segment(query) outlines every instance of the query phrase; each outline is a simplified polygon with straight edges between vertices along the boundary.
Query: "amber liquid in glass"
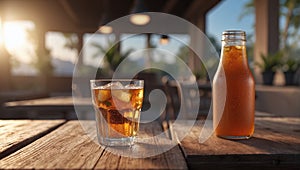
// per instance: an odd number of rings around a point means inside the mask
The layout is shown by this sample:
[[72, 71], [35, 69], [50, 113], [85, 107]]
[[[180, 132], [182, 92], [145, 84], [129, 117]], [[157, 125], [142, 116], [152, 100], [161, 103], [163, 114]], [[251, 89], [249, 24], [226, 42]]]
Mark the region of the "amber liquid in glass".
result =
[[[230, 46], [223, 46], [221, 56], [222, 54], [219, 68], [214, 78], [213, 87], [214, 116], [214, 120], [215, 132], [216, 136], [231, 139], [246, 139], [252, 136], [254, 132], [254, 123], [255, 101], [255, 83], [252, 75], [248, 66], [247, 58], [246, 53], [246, 49], [245, 45], [234, 45]], [[221, 93], [222, 90], [226, 90], [225, 103], [223, 113], [218, 105], [222, 105], [218, 99], [218, 93]]]
[[[142, 105], [143, 99], [143, 88], [133, 87], [132, 88], [120, 89], [111, 88], [105, 89], [97, 88], [92, 90], [95, 103], [96, 106], [99, 111], [96, 115], [97, 121], [99, 125], [98, 129], [98, 133], [109, 138], [114, 138], [131, 137], [136, 136], [139, 128], [139, 123], [140, 113]], [[104, 120], [107, 122], [100, 122]]]

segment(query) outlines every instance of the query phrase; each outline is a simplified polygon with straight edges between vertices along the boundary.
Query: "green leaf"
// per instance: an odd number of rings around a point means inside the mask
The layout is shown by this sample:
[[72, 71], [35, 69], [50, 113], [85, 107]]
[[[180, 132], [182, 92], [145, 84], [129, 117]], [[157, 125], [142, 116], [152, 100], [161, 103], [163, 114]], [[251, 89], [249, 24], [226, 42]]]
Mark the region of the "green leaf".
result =
[[276, 52], [278, 53], [270, 54], [266, 55], [262, 54], [261, 55], [262, 62], [260, 63], [255, 63], [257, 66], [261, 68], [263, 72], [268, 71], [275, 71], [279, 68], [281, 64], [282, 52]]

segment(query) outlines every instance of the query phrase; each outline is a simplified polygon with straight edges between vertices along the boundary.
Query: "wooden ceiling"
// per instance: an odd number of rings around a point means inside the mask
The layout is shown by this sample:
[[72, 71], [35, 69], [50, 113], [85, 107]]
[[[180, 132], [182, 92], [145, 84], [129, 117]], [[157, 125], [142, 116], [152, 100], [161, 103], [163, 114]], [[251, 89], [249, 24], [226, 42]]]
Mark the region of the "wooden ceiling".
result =
[[[131, 14], [131, 12], [136, 3], [134, 0], [0, 0], [0, 15], [3, 20], [32, 20], [39, 27], [49, 31], [76, 32], [95, 32], [97, 29], [102, 18], [106, 16], [111, 20], [117, 19], [117, 18]], [[162, 12], [175, 15], [190, 21], [193, 21], [201, 15], [205, 15], [210, 9], [220, 2], [220, 0], [144, 0], [145, 6], [149, 12]]]

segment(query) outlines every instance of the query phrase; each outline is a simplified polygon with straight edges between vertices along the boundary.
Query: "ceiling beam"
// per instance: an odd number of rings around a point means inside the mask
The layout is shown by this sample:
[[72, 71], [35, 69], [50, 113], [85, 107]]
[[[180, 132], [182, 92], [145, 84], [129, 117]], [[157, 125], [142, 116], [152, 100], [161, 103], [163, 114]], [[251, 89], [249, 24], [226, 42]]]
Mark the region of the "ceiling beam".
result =
[[189, 20], [194, 17], [198, 17], [200, 15], [204, 14], [221, 1], [222, 0], [208, 0], [210, 1], [204, 0], [194, 0], [189, 6], [186, 10], [185, 15], [184, 13], [184, 18], [188, 19]]
[[163, 8], [162, 12], [166, 13], [170, 13], [172, 10], [172, 8], [173, 10], [176, 5], [178, 1], [179, 0], [167, 0], [167, 1], [164, 7]]
[[203, 5], [206, 3], [202, 0], [194, 0], [189, 6], [186, 10], [185, 15], [184, 13], [184, 18], [189, 19], [190, 19], [194, 16], [195, 16], [196, 11], [198, 14], [200, 10], [200, 8], [203, 8]]
[[73, 9], [68, 1], [69, 0], [59, 0], [59, 2], [62, 6], [64, 10], [65, 10], [67, 14], [71, 19], [74, 23], [79, 24], [80, 24], [80, 20], [77, 15], [75, 11]]

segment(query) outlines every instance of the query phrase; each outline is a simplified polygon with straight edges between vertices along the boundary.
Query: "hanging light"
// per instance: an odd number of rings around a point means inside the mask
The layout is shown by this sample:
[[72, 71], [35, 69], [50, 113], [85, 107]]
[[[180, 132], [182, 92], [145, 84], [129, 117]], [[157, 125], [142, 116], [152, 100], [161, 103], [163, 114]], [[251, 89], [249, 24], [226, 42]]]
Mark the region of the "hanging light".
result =
[[113, 28], [108, 24], [110, 21], [107, 15], [108, 14], [104, 14], [104, 16], [103, 16], [99, 25], [98, 31], [104, 34], [109, 34], [113, 32]]
[[169, 43], [169, 36], [165, 35], [161, 35], [160, 42], [160, 44], [165, 45]]
[[113, 32], [113, 28], [112, 27], [107, 25], [102, 25], [104, 26], [100, 26], [98, 30], [100, 32], [104, 34], [109, 34]]
[[149, 16], [145, 14], [132, 14], [134, 15], [130, 16], [130, 20], [133, 24], [140, 25], [145, 25], [149, 23], [150, 21], [150, 16]]
[[144, 0], [138, 0], [134, 1], [136, 2], [134, 7], [132, 11], [133, 14], [130, 16], [130, 20], [133, 24], [138, 25], [145, 25], [149, 23], [151, 19], [149, 15], [145, 14], [145, 12], [147, 12], [144, 2]]

